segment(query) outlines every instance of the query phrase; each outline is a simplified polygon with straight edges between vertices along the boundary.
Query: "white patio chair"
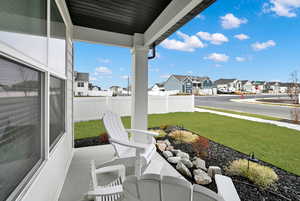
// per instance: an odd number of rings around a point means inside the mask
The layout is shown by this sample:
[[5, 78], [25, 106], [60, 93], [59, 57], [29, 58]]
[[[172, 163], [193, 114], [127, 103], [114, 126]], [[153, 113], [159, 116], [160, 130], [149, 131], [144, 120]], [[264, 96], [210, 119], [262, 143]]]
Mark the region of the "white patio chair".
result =
[[[92, 199], [95, 201], [115, 201], [123, 197], [123, 188], [122, 184], [125, 178], [125, 166], [123, 165], [118, 165], [105, 167], [97, 169], [96, 169], [94, 161], [91, 161], [91, 173], [90, 171], [91, 179], [91, 190], [86, 193], [85, 198], [86, 200], [90, 200]], [[99, 185], [97, 175], [110, 173], [114, 173], [115, 171], [117, 174], [117, 178], [110, 182], [104, 185]]]
[[[118, 164], [123, 164], [127, 167], [128, 166], [135, 166], [135, 175], [140, 176], [149, 164], [154, 154], [156, 153], [155, 140], [153, 137], [158, 135], [157, 133], [144, 130], [130, 129], [125, 129], [122, 123], [120, 116], [112, 112], [104, 112], [103, 119], [104, 125], [108, 134], [110, 143], [112, 144], [115, 150], [116, 154], [115, 158], [111, 161], [105, 163], [101, 166], [108, 166]], [[133, 141], [134, 137], [132, 135], [130, 140], [129, 138], [128, 133], [135, 135], [143, 135], [148, 136], [150, 140], [146, 140], [142, 143]]]
[[[199, 185], [193, 185], [189, 182], [185, 180], [176, 177], [164, 176], [161, 179], [160, 175], [150, 174], [145, 174], [139, 178], [135, 176], [130, 176], [126, 178], [123, 184], [124, 196], [124, 201], [178, 201], [240, 201], [239, 197], [236, 191], [231, 179], [225, 176], [219, 175], [217, 177], [218, 183], [217, 181], [218, 194], [214, 192], [209, 189]], [[226, 194], [226, 196], [224, 197], [221, 196]], [[222, 192], [225, 190], [227, 192]]]

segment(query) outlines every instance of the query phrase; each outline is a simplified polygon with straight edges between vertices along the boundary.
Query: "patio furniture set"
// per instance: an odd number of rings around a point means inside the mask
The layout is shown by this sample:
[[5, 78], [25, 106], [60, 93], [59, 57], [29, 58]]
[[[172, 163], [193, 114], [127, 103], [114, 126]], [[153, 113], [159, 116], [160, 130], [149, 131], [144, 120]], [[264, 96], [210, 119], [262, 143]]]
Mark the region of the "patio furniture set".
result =
[[[103, 116], [103, 121], [109, 136], [109, 140], [115, 150], [116, 155], [114, 159], [101, 165], [97, 169], [94, 161], [91, 161], [91, 190], [87, 193], [85, 197], [97, 201], [113, 201], [117, 200], [132, 201], [240, 201], [239, 197], [232, 181], [229, 177], [217, 174], [215, 176], [218, 194], [205, 187], [195, 184], [193, 185], [184, 179], [170, 176], [161, 175], [159, 171], [161, 167], [156, 169], [157, 172], [151, 172], [145, 171], [150, 163], [152, 157], [156, 151], [155, 140], [153, 137], [157, 135], [157, 133], [142, 130], [132, 129], [125, 129], [119, 116], [111, 112], [106, 112]], [[101, 174], [115, 174], [115, 179], [109, 183], [101, 186], [98, 181], [101, 180]], [[133, 137], [128, 138], [128, 134], [133, 135], [144, 135], [149, 137], [143, 142], [135, 142]], [[134, 167], [135, 171], [135, 175], [126, 176], [126, 167]]]

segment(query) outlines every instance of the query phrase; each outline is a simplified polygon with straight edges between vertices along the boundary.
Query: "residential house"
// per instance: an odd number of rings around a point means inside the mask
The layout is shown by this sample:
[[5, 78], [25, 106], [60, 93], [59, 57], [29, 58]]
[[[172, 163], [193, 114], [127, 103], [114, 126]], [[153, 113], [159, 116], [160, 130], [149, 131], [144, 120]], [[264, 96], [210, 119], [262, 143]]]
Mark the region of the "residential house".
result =
[[108, 89], [111, 91], [112, 91], [114, 97], [115, 96], [123, 94], [123, 87], [119, 86], [112, 86]]
[[89, 86], [89, 73], [78, 72], [74, 72], [74, 95], [77, 96], [88, 96]]
[[252, 81], [248, 80], [242, 80], [241, 83], [241, 87], [242, 85], [241, 90], [241, 91], [246, 92], [253, 92], [253, 86]]
[[181, 93], [187, 93], [191, 94], [193, 93], [197, 93], [202, 89], [211, 89], [213, 86], [212, 82], [209, 77], [192, 76], [184, 75], [171, 75], [167, 80], [164, 85], [166, 91], [177, 90]]
[[267, 92], [267, 82], [265, 81], [252, 81], [253, 88], [255, 88], [252, 90], [256, 93], [263, 93]]
[[278, 94], [280, 90], [279, 89], [279, 82], [267, 82], [266, 85], [266, 90], [269, 94], [270, 93]]
[[292, 85], [292, 83], [285, 83], [279, 82], [279, 93], [288, 93], [289, 89]]
[[91, 83], [88, 84], [89, 91], [101, 91], [101, 87], [94, 85]]
[[165, 87], [164, 86], [165, 82], [160, 82], [162, 83], [156, 83], [151, 87], [151, 91], [165, 91]]
[[218, 91], [228, 93], [239, 91], [243, 90], [242, 89], [242, 85], [241, 81], [240, 81], [236, 79], [226, 79], [222, 78], [217, 80], [214, 82], [214, 84], [218, 90]]

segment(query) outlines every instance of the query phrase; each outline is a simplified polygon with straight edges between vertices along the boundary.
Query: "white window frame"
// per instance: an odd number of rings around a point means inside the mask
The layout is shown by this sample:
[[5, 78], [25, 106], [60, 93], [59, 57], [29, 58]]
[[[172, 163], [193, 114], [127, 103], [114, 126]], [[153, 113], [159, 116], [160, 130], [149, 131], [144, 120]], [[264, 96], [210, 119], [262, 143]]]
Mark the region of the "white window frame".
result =
[[[46, 30], [47, 34], [46, 50], [47, 60], [47, 65], [44, 64], [20, 51], [0, 41], [0, 55], [8, 59], [26, 66], [40, 72], [42, 76], [41, 87], [42, 94], [41, 101], [41, 116], [42, 114], [41, 123], [41, 147], [42, 151], [41, 154], [41, 158], [23, 179], [18, 185], [14, 191], [10, 194], [6, 201], [17, 201], [22, 199], [32, 184], [36, 179], [45, 165], [48, 160], [59, 145], [66, 135], [67, 129], [67, 75], [66, 77], [67, 69], [67, 44], [68, 36], [67, 31], [69, 30], [67, 24], [68, 25], [66, 17], [63, 14], [59, 5], [56, 0], [47, 0], [46, 10], [45, 11], [47, 15], [47, 26]], [[50, 77], [51, 75], [63, 80], [65, 85], [65, 131], [59, 138], [55, 144], [50, 151], [49, 138], [49, 103]], [[66, 28], [65, 39], [66, 44], [65, 55], [65, 70], [63, 75], [57, 73], [50, 69], [48, 66], [50, 31], [50, 26], [51, 22], [50, 18], [51, 8], [50, 9], [51, 3], [50, 1], [54, 1], [61, 15]]]

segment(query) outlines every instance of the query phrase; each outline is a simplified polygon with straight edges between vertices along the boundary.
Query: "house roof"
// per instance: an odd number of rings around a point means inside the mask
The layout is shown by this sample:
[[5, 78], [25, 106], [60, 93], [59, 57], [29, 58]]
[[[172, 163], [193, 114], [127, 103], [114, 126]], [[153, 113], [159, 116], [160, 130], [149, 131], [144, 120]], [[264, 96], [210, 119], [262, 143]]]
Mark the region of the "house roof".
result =
[[285, 83], [279, 82], [279, 86], [282, 87], [288, 87], [292, 86], [292, 83]]
[[[135, 33], [144, 33], [156, 19], [173, 0], [142, 0], [144, 1], [136, 0], [66, 0], [66, 2], [73, 24], [94, 29], [132, 35]], [[203, 0], [189, 12], [180, 20], [159, 37], [154, 43], [157, 45], [193, 18], [217, 0]]]
[[187, 76], [189, 77], [193, 80], [191, 81], [197, 81], [201, 82], [205, 80], [209, 80], [210, 78], [206, 76], [202, 77], [198, 76]]
[[249, 80], [241, 80], [242, 85], [246, 84]]
[[154, 84], [157, 85], [159, 87], [164, 87], [165, 82], [160, 82], [162, 83], [158, 83]]
[[121, 88], [124, 89], [120, 86], [112, 86], [108, 89], [119, 88]]
[[279, 82], [267, 82], [266, 84], [270, 86], [273, 85], [279, 84]]
[[89, 73], [75, 72], [75, 81], [81, 81], [88, 82], [89, 80]]
[[252, 84], [261, 85], [265, 84], [267, 82], [263, 81], [253, 81]]
[[219, 85], [223, 84], [227, 84], [235, 81], [237, 79], [224, 79], [222, 78], [217, 80], [216, 79], [215, 84]]
[[210, 78], [206, 76], [200, 77], [202, 76], [198, 76], [182, 75], [171, 75], [173, 76], [180, 81], [183, 81], [188, 78], [192, 80], [193, 81], [197, 81], [201, 82], [205, 80], [209, 80]]

